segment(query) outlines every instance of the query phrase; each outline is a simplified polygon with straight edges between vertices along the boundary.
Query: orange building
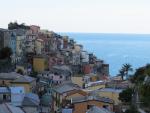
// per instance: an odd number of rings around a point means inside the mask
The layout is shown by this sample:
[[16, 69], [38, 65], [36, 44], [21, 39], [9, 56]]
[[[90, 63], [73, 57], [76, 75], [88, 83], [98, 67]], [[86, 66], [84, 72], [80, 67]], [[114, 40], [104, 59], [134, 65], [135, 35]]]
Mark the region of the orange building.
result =
[[91, 66], [88, 64], [86, 65], [84, 65], [83, 68], [83, 73], [86, 74], [90, 74], [92, 70]]
[[93, 96], [89, 96], [87, 97], [86, 95], [85, 97], [81, 97], [73, 98], [71, 102], [72, 104], [73, 109], [73, 113], [86, 113], [86, 112], [89, 108], [89, 106], [94, 106], [92, 105], [96, 106], [100, 108], [104, 108], [110, 111], [113, 111], [113, 101], [111, 99], [103, 97]]
[[54, 103], [54, 111], [58, 111], [59, 109], [65, 107], [69, 102], [70, 104], [71, 99], [74, 98], [79, 97], [83, 97], [87, 95], [87, 93], [76, 87], [72, 84], [73, 85], [64, 84], [62, 85], [61, 85], [55, 88], [53, 93]]

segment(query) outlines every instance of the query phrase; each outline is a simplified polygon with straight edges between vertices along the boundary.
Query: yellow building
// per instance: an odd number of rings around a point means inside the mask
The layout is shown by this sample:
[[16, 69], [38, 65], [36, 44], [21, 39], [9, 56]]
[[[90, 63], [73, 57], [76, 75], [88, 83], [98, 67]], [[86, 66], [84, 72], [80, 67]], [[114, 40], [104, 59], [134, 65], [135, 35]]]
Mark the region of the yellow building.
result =
[[11, 86], [20, 86], [24, 87], [25, 91], [25, 93], [34, 92], [35, 91], [36, 83], [36, 79], [32, 77], [26, 76], [21, 76], [11, 82]]
[[47, 57], [37, 56], [33, 58], [33, 68], [35, 72], [42, 72], [46, 69], [48, 68], [48, 62], [46, 58]]
[[113, 100], [115, 105], [118, 105], [121, 101], [117, 98], [119, 98], [119, 93], [122, 92], [122, 89], [118, 89], [108, 88], [103, 88], [105, 89], [101, 89], [96, 92], [100, 95], [99, 96], [103, 97], [107, 97]]
[[98, 81], [98, 77], [97, 74], [89, 73], [91, 74], [85, 74], [84, 79], [90, 79], [88, 81], [90, 82], [94, 82]]
[[71, 80], [73, 84], [76, 84], [82, 88], [84, 83], [83, 81], [83, 77], [71, 77]]
[[42, 39], [39, 39], [35, 40], [35, 48], [36, 54], [37, 54], [41, 55], [44, 47], [43, 44], [43, 40]]
[[97, 81], [97, 75], [93, 74], [87, 74], [87, 75], [83, 77], [81, 76], [75, 76], [71, 77], [71, 79], [72, 83], [76, 84], [82, 88], [83, 87], [88, 90], [96, 90], [101, 88], [105, 88], [105, 82], [101, 81]]
[[12, 73], [0, 73], [0, 86], [10, 86], [12, 81], [16, 79], [21, 76], [21, 75], [14, 72], [10, 72]]

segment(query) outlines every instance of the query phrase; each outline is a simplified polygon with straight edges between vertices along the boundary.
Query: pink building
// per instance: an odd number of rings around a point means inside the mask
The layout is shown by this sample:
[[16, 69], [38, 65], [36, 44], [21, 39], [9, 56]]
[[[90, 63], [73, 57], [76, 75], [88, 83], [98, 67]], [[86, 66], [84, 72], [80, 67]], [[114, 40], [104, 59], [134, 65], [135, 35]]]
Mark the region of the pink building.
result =
[[64, 64], [64, 58], [62, 57], [50, 56], [49, 59], [49, 69], [53, 68], [52, 67], [56, 65], [60, 65]]
[[39, 33], [40, 29], [40, 27], [36, 25], [31, 25], [30, 28], [32, 34], [36, 34]]

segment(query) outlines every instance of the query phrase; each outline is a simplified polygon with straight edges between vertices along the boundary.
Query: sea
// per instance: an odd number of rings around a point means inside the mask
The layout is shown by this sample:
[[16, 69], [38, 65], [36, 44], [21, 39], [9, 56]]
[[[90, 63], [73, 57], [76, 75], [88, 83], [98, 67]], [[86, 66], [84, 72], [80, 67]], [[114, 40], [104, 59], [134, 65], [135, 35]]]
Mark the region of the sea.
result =
[[105, 63], [108, 63], [110, 67], [109, 69], [110, 71], [110, 75], [113, 76], [117, 75], [123, 64], [129, 63], [133, 67], [134, 71], [130, 74], [133, 74], [135, 70], [139, 67], [143, 66], [150, 63], [150, 34], [122, 34], [100, 33], [58, 33], [64, 36], [65, 35], [69, 36], [69, 38], [73, 38], [78, 44], [82, 44], [84, 48], [85, 51], [86, 49], [89, 53], [93, 53], [98, 57], [96, 58], [101, 59], [105, 61]]

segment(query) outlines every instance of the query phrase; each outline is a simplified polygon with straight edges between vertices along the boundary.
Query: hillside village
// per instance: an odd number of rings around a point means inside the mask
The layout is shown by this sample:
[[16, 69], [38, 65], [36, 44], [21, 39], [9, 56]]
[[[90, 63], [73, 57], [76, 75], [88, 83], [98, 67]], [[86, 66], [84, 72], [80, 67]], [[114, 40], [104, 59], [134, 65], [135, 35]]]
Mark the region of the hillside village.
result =
[[[109, 72], [109, 64], [106, 64], [102, 59], [98, 59], [93, 53], [88, 53], [82, 45], [76, 43], [75, 40], [67, 36], [62, 36], [52, 31], [46, 30], [41, 29], [40, 26], [34, 25], [27, 26], [23, 24], [20, 25], [16, 23], [11, 23], [8, 25], [8, 29], [0, 29], [0, 50], [6, 50], [1, 52], [0, 59], [0, 113], [114, 113], [112, 112], [119, 113], [121, 108], [120, 109], [121, 102], [119, 99], [119, 94], [125, 89], [133, 85], [130, 81], [123, 81], [119, 76], [115, 77], [110, 77]], [[7, 53], [5, 56], [1, 53]]]

